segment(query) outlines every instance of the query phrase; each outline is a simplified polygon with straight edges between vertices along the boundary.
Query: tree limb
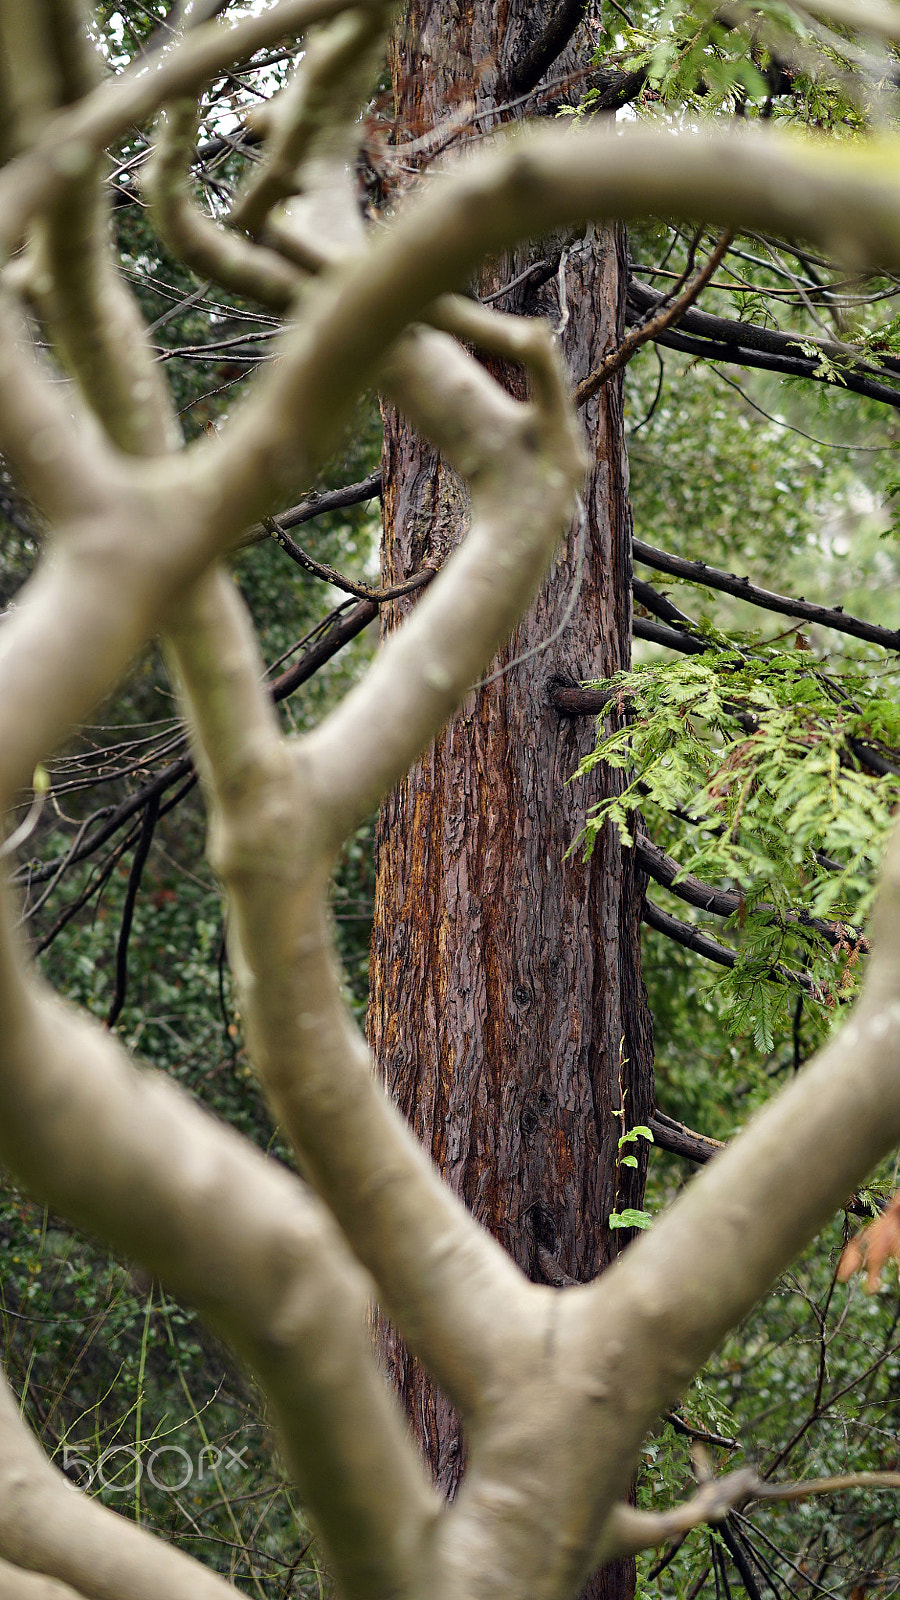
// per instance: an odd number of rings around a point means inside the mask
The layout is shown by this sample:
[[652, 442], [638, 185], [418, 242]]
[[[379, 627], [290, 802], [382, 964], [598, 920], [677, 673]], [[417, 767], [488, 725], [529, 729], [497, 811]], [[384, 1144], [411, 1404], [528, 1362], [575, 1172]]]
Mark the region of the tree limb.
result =
[[896, 651], [900, 650], [900, 633], [846, 614], [841, 607], [828, 607], [763, 589], [751, 583], [749, 578], [727, 573], [700, 561], [686, 559], [655, 548], [638, 539], [633, 539], [633, 549], [635, 560], [689, 582], [728, 593], [763, 609], [809, 621]]
[[237, 295], [243, 295], [275, 312], [286, 313], [292, 306], [303, 280], [302, 275], [276, 251], [246, 240], [238, 232], [225, 229], [202, 212], [191, 200], [189, 179], [195, 152], [196, 106], [193, 98], [172, 101], [158, 120], [153, 152], [142, 173], [142, 187], [149, 201], [155, 225], [174, 254], [182, 259], [200, 279], [209, 279]]
[[[715, 963], [732, 969], [737, 965], [739, 953], [711, 937], [695, 926], [681, 921], [662, 909], [649, 899], [645, 899], [641, 918], [646, 925], [664, 934], [674, 942]], [[781, 963], [774, 963], [766, 968], [765, 975], [772, 980], [797, 986], [817, 1000], [822, 1000], [822, 987], [805, 973], [795, 971]]]
[[[250, 1364], [269, 1395], [297, 1483], [327, 1540], [338, 1572], [355, 1587], [360, 1566], [367, 1572], [365, 1593], [394, 1592], [418, 1543], [427, 1541], [438, 1503], [427, 1487], [399, 1414], [373, 1363], [364, 1321], [368, 1284], [353, 1261], [329, 1215], [295, 1177], [211, 1117], [163, 1075], [136, 1071], [109, 1032], [60, 1006], [26, 977], [7, 926], [0, 923], [0, 998], [6, 1034], [0, 1074], [4, 1113], [0, 1135], [0, 1156], [48, 1203], [137, 1261], [198, 1309]], [[6, 1495], [0, 1495], [0, 1518], [11, 1507], [6, 1550], [19, 1522]], [[90, 1547], [73, 1540], [72, 1559], [95, 1560]], [[67, 1503], [81, 1503], [65, 1488]]]
[[[461, 350], [442, 335], [422, 329], [407, 336], [388, 375], [389, 388], [472, 485], [472, 527], [465, 541], [453, 554], [402, 628], [392, 635], [367, 677], [305, 741], [310, 760], [315, 762], [319, 791], [333, 818], [336, 839], [357, 826], [463, 696], [537, 584], [572, 506], [573, 489], [580, 481], [582, 458], [567, 410], [556, 359], [543, 326], [520, 319], [503, 327], [505, 353], [527, 365], [535, 397], [527, 407], [510, 400]], [[487, 338], [487, 318], [498, 339], [500, 319], [482, 310], [479, 315], [480, 339]], [[384, 706], [391, 706], [391, 721], [384, 719]]]
[[[428, 329], [408, 338], [394, 362], [393, 381], [473, 481], [473, 529], [365, 679], [317, 729], [294, 742], [292, 759], [268, 710], [243, 619], [217, 582], [191, 603], [173, 639], [214, 802], [214, 856], [233, 898], [234, 969], [244, 993], [254, 1059], [308, 1172], [382, 1290], [387, 1309], [465, 1416], [479, 1413], [489, 1383], [508, 1358], [509, 1325], [501, 1310], [520, 1299], [525, 1285], [507, 1257], [445, 1190], [402, 1120], [372, 1082], [369, 1058], [343, 1007], [324, 922], [326, 876], [338, 846], [441, 721], [489, 656], [542, 571], [580, 476], [582, 458], [569, 424], [558, 370], [543, 330], [517, 323], [506, 344], [532, 368], [536, 399], [527, 407], [512, 400], [456, 346]], [[224, 667], [231, 688], [227, 699], [213, 687]], [[298, 1012], [297, 994], [310, 997]]]
[[[644, 832], [638, 832], [635, 841], [635, 851], [644, 871], [658, 883], [689, 904], [718, 916], [728, 918], [740, 913], [744, 898], [740, 892], [704, 883], [692, 874], [685, 874], [679, 863], [654, 844]], [[847, 925], [837, 920], [827, 921], [804, 912], [760, 903], [753, 906], [753, 914], [782, 927], [794, 927], [799, 931], [804, 929], [834, 947], [846, 949], [851, 945], [861, 951], [868, 951], [868, 941]]]
[[574, 398], [577, 405], [584, 405], [618, 371], [622, 369], [643, 344], [658, 337], [663, 331], [682, 318], [683, 314], [696, 300], [710, 280], [727, 252], [733, 234], [727, 229], [720, 236], [703, 266], [694, 273], [674, 297], [660, 295], [655, 309], [639, 321], [612, 352], [606, 356], [599, 368], [577, 385]]
[[753, 1469], [743, 1468], [735, 1472], [707, 1479], [689, 1501], [664, 1512], [645, 1512], [624, 1504], [617, 1506], [613, 1515], [613, 1535], [621, 1541], [617, 1549], [620, 1555], [654, 1547], [705, 1523], [723, 1521], [730, 1511], [754, 1501], [794, 1502], [822, 1494], [832, 1494], [858, 1489], [900, 1489], [900, 1472], [863, 1472], [775, 1485], [759, 1478]]
[[723, 1142], [697, 1133], [662, 1113], [657, 1108], [651, 1117], [649, 1125], [653, 1134], [655, 1146], [699, 1164], [703, 1164], [724, 1147]]

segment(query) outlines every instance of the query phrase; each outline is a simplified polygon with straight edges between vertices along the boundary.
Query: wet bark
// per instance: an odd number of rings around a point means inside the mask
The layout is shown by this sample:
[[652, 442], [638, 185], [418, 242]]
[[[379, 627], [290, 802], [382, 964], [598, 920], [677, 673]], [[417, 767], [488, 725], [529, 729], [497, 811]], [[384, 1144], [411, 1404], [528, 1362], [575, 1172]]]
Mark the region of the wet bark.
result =
[[[380, 818], [368, 1033], [387, 1086], [454, 1189], [533, 1279], [558, 1285], [589, 1279], [610, 1262], [629, 1236], [606, 1226], [610, 1213], [641, 1204], [645, 1166], [623, 1167], [618, 1140], [624, 1128], [649, 1120], [652, 1103], [652, 1035], [640, 969], [640, 889], [631, 854], [607, 831], [587, 864], [572, 847], [590, 805], [617, 776], [598, 772], [587, 784], [568, 781], [595, 738], [593, 719], [561, 716], [549, 698], [555, 683], [609, 676], [630, 661], [631, 532], [620, 385], [610, 384], [584, 410], [591, 464], [583, 510], [531, 611], [443, 735], [386, 802]], [[516, 60], [540, 38], [541, 5], [434, 9], [430, 0], [414, 0], [392, 61], [399, 124], [420, 131], [437, 126], [468, 94], [484, 112], [502, 95]], [[587, 375], [622, 335], [624, 307], [624, 254], [621, 234], [592, 228], [494, 264], [482, 288], [491, 293], [536, 261], [550, 261], [493, 304], [564, 322], [561, 339], [574, 384]], [[430, 561], [442, 561], [466, 530], [466, 494], [450, 470], [392, 411], [385, 414], [383, 582], [393, 584]], [[465, 1463], [456, 1417], [388, 1326], [380, 1327], [381, 1348], [441, 1488], [453, 1495]], [[597, 1599], [622, 1600], [634, 1590], [631, 1563], [598, 1574], [589, 1591]], [[413, 595], [383, 608], [385, 630], [395, 627], [417, 599]], [[522, 390], [518, 372], [496, 373], [514, 393]]]

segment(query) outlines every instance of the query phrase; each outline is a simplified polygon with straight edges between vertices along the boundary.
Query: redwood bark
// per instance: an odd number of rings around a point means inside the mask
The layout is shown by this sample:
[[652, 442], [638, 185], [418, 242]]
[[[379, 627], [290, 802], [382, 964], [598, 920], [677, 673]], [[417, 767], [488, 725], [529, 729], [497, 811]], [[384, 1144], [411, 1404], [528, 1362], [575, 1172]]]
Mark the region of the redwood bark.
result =
[[[631, 535], [620, 384], [612, 382], [584, 410], [592, 466], [584, 490], [584, 522], [572, 529], [537, 600], [489, 672], [500, 674], [471, 693], [450, 726], [385, 803], [380, 818], [368, 1033], [385, 1083], [454, 1189], [532, 1279], [559, 1285], [590, 1279], [611, 1261], [628, 1236], [605, 1225], [611, 1212], [641, 1203], [645, 1167], [623, 1167], [618, 1141], [624, 1126], [648, 1121], [652, 1106], [652, 1033], [641, 976], [639, 930], [641, 890], [631, 855], [607, 829], [588, 864], [571, 849], [589, 805], [617, 775], [598, 772], [589, 785], [567, 782], [595, 736], [593, 718], [564, 718], [550, 703], [554, 683], [609, 676], [630, 662]], [[436, 126], [467, 96], [489, 111], [553, 8], [540, 2], [439, 8], [430, 0], [413, 0], [391, 61], [399, 126], [418, 131]], [[621, 234], [593, 228], [530, 251], [530, 260], [555, 258], [567, 243], [564, 297], [555, 271], [544, 270], [495, 303], [502, 309], [561, 318], [561, 298], [570, 312], [561, 340], [574, 383], [587, 375], [622, 336], [625, 259]], [[430, 448], [391, 411], [385, 413], [383, 582], [393, 583], [447, 554], [465, 532], [466, 500], [459, 481]], [[456, 1418], [388, 1326], [380, 1328], [381, 1348], [441, 1488], [452, 1496], [465, 1463]], [[621, 1600], [633, 1591], [631, 1564], [621, 1563], [593, 1580], [591, 1595]], [[495, 289], [523, 271], [528, 253], [494, 265], [486, 288]], [[394, 627], [417, 601], [413, 595], [383, 608], [385, 631]], [[519, 373], [497, 373], [514, 392], [522, 390]]]

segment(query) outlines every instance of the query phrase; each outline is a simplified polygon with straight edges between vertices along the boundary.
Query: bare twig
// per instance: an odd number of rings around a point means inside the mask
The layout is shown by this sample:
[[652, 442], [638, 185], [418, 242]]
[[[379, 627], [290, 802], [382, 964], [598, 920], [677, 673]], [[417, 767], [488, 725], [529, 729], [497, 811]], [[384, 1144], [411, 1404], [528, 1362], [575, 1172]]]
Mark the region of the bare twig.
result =
[[639, 348], [679, 320], [685, 310], [694, 302], [713, 276], [725, 255], [732, 239], [732, 232], [726, 229], [720, 235], [713, 250], [707, 260], [670, 302], [664, 301], [659, 310], [632, 329], [615, 349], [606, 356], [600, 366], [576, 386], [574, 397], [576, 405], [581, 406], [594, 396], [605, 383], [628, 363]]

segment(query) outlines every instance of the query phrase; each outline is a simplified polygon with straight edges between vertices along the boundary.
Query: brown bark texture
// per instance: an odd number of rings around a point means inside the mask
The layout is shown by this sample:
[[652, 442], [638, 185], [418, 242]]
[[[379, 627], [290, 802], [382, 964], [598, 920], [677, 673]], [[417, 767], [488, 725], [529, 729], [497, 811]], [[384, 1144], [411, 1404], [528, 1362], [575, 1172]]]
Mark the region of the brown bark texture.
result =
[[[572, 850], [587, 807], [617, 775], [597, 772], [588, 784], [568, 781], [595, 738], [593, 718], [564, 718], [550, 703], [554, 683], [609, 676], [630, 662], [631, 540], [620, 384], [613, 382], [584, 409], [585, 430], [592, 462], [584, 493], [584, 518], [571, 530], [530, 613], [441, 737], [384, 804], [380, 817], [368, 1032], [384, 1082], [453, 1188], [533, 1280], [559, 1285], [591, 1279], [610, 1262], [629, 1235], [606, 1227], [610, 1213], [641, 1204], [644, 1176], [643, 1141], [619, 1148], [622, 1131], [649, 1120], [652, 1102], [652, 1033], [641, 976], [639, 937], [641, 887], [630, 854], [608, 830], [587, 864]], [[437, 127], [468, 98], [488, 116], [552, 14], [552, 5], [478, 1], [464, 8], [413, 0], [395, 46], [392, 64], [398, 126], [417, 135]], [[587, 375], [622, 336], [624, 247], [620, 233], [590, 227], [493, 264], [481, 289], [491, 293], [537, 260], [551, 263], [493, 303], [501, 310], [547, 315], [558, 325], [573, 384]], [[465, 532], [467, 508], [460, 480], [395, 412], [385, 412], [383, 583], [393, 584], [430, 561], [440, 563]], [[453, 1495], [464, 1464], [464, 1445], [449, 1407], [387, 1325], [380, 1326], [381, 1348], [441, 1488]], [[597, 1577], [590, 1594], [620, 1600], [632, 1590], [629, 1562]], [[395, 627], [417, 600], [412, 595], [383, 608], [385, 631]], [[513, 392], [523, 393], [521, 374], [491, 368]], [[639, 1156], [638, 1169], [621, 1164], [627, 1152]]]

